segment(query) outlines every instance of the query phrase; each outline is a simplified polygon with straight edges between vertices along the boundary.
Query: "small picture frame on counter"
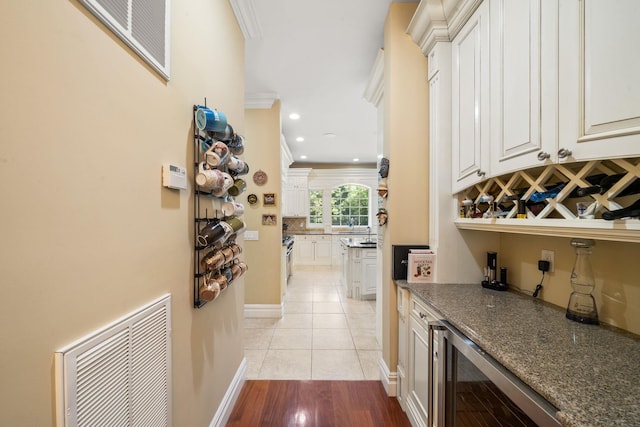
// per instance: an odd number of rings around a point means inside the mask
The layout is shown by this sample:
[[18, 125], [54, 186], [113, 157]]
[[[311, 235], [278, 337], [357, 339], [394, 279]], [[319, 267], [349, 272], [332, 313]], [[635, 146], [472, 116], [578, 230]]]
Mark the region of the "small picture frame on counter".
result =
[[408, 255], [408, 260], [407, 283], [433, 283], [435, 276], [435, 252], [429, 249], [411, 249]]

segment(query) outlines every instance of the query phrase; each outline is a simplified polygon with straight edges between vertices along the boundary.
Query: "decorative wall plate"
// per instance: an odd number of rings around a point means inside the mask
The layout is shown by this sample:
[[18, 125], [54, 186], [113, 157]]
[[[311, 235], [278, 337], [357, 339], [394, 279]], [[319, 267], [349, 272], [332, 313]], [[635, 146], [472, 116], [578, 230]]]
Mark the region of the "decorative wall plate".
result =
[[254, 205], [257, 203], [258, 199], [257, 195], [255, 194], [250, 194], [247, 196], [247, 200], [250, 205]]
[[267, 174], [263, 171], [259, 170], [254, 173], [253, 178], [254, 183], [260, 186], [265, 184], [267, 182], [268, 178]]

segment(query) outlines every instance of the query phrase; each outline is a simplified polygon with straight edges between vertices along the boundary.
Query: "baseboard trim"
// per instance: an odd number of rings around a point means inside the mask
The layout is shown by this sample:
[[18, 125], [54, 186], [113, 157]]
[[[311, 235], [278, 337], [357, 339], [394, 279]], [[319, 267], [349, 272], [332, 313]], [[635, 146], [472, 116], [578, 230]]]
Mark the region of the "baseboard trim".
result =
[[244, 384], [247, 374], [247, 361], [244, 357], [240, 365], [215, 414], [209, 426], [210, 427], [224, 427], [228, 421]]
[[380, 376], [382, 384], [386, 391], [388, 396], [393, 397], [397, 397], [397, 387], [398, 379], [397, 372], [391, 372], [387, 366], [383, 358], [379, 359]]
[[244, 304], [244, 318], [282, 318], [284, 311], [284, 304]]

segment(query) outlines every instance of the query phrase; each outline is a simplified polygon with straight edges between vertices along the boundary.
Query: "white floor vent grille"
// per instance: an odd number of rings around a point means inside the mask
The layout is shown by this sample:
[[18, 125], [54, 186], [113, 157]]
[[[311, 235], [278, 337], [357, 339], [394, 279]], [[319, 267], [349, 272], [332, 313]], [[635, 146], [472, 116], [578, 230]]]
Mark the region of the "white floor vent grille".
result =
[[56, 385], [57, 427], [89, 426], [122, 427], [171, 426], [171, 341], [170, 294], [161, 298], [108, 326], [56, 352]]

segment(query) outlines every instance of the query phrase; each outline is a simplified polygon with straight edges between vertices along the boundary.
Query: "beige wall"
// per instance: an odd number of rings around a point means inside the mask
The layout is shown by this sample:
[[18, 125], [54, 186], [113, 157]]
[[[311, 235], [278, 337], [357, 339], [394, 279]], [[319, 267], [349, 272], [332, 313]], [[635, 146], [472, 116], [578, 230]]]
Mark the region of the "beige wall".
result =
[[388, 184], [389, 191], [385, 206], [389, 214], [388, 224], [383, 231], [383, 248], [382, 315], [383, 357], [390, 371], [394, 372], [397, 364], [397, 321], [395, 285], [391, 279], [391, 245], [428, 243], [428, 166], [429, 162], [428, 143], [428, 98], [427, 61], [418, 47], [405, 32], [417, 6], [417, 3], [392, 3], [385, 22], [384, 39], [384, 96], [383, 105], [384, 115], [383, 126], [384, 132], [383, 153], [390, 161]]
[[[259, 234], [259, 241], [245, 241], [245, 258], [250, 267], [246, 275], [245, 304], [282, 304], [281, 283], [282, 277], [280, 269], [282, 259], [281, 248], [282, 227], [281, 206], [282, 201], [281, 186], [280, 145], [280, 103], [278, 100], [271, 109], [246, 109], [247, 149], [245, 157], [251, 166], [245, 194], [256, 194], [260, 201], [252, 207], [246, 201], [246, 195], [242, 200], [245, 205], [245, 220], [248, 230], [257, 230]], [[260, 169], [268, 174], [268, 182], [262, 186], [256, 185], [250, 177]], [[263, 193], [276, 193], [276, 206], [263, 206]], [[277, 214], [277, 225], [262, 225], [262, 214]]]
[[242, 337], [243, 283], [239, 280], [220, 299], [199, 310], [192, 309], [192, 193], [161, 188], [161, 163], [171, 161], [187, 167], [192, 177], [192, 106], [207, 97], [208, 104], [225, 111], [236, 130], [244, 131], [243, 39], [227, 1], [184, 0], [172, 2], [172, 75], [169, 83], [160, 78], [75, 1], [32, 1], [10, 0], [0, 2], [2, 74], [0, 82], [0, 189], [2, 207], [0, 215], [0, 377], [0, 424], [8, 426], [53, 426], [53, 352], [167, 292], [173, 295], [173, 410], [175, 426], [208, 426], [243, 358]]
[[[639, 244], [602, 241], [597, 241], [590, 259], [596, 282], [596, 288], [593, 294], [595, 298], [601, 321], [640, 335], [640, 266], [638, 262]], [[554, 272], [545, 274], [541, 298], [565, 309], [571, 293], [570, 275], [575, 261], [575, 252], [568, 238], [503, 234], [498, 255], [499, 265], [507, 267], [509, 272], [509, 284], [528, 293], [532, 293], [541, 278], [541, 273], [537, 269], [537, 261], [541, 255], [541, 250], [553, 250], [555, 254], [555, 265]]]

